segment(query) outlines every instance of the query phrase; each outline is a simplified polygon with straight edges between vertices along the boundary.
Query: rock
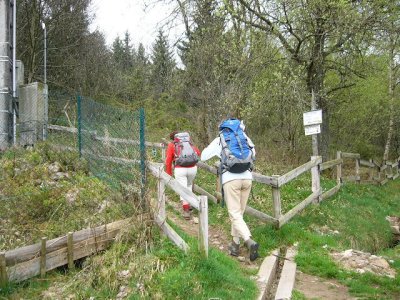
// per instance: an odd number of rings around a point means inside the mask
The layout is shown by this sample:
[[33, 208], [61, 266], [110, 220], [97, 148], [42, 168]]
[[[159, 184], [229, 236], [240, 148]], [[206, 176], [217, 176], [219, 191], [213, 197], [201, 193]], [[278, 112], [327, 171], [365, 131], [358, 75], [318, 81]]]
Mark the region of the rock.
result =
[[51, 164], [48, 167], [48, 171], [51, 173], [56, 173], [61, 171], [61, 165], [57, 162], [55, 162]]
[[375, 257], [375, 258], [370, 260], [371, 264], [376, 267], [384, 269], [389, 268], [390, 268], [390, 266], [388, 262], [384, 259], [383, 258]]
[[389, 264], [385, 259], [381, 257], [376, 255], [372, 255], [369, 253], [365, 253], [361, 251], [349, 249], [342, 252], [334, 252], [330, 254], [344, 269], [348, 270], [352, 270], [362, 274], [366, 272], [370, 272], [376, 274], [376, 275], [387, 276], [391, 278], [395, 278], [396, 273], [394, 269], [391, 268]]
[[73, 204], [76, 200], [77, 197], [79, 193], [79, 189], [74, 188], [74, 189], [69, 190], [66, 194], [65, 196], [66, 200], [69, 204]]
[[238, 256], [237, 259], [241, 262], [245, 262], [246, 259], [244, 259], [246, 258], [242, 256]]
[[116, 299], [122, 299], [126, 297], [130, 294], [130, 289], [128, 287], [124, 286], [120, 286], [119, 291], [119, 292], [116, 297]]
[[400, 233], [400, 226], [398, 225], [393, 225], [395, 226], [391, 226], [392, 233], [397, 234], [399, 235]]
[[193, 222], [194, 224], [198, 224], [199, 222], [199, 221], [198, 217], [193, 216], [195, 217], [193, 217]]
[[117, 273], [119, 279], [127, 279], [131, 277], [131, 274], [129, 270], [124, 270], [119, 272], [118, 271], [118, 275]]
[[99, 211], [99, 213], [103, 212], [107, 207], [108, 205], [109, 207], [109, 201], [105, 200], [104, 200], [100, 206]]
[[347, 257], [345, 258], [350, 257], [352, 256], [352, 254], [353, 250], [351, 249], [347, 250], [345, 250], [343, 254], [343, 257]]

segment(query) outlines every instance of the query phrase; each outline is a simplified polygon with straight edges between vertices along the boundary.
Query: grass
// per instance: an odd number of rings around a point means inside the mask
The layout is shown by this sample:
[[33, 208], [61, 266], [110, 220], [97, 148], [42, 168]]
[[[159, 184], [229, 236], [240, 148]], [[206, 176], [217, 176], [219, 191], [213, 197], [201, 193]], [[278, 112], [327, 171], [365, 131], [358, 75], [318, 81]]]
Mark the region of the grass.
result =
[[[0, 299], [52, 299], [57, 298], [88, 299], [92, 296], [96, 299], [116, 298], [123, 286], [129, 291], [129, 299], [207, 299], [211, 298], [232, 299], [254, 299], [258, 291], [251, 277], [256, 271], [241, 268], [238, 262], [217, 249], [210, 249], [209, 258], [205, 259], [197, 250], [197, 239], [189, 237], [175, 227], [193, 249], [186, 255], [160, 234], [157, 228], [146, 221], [128, 229], [109, 250], [82, 261], [76, 271], [69, 272], [62, 268], [48, 273], [44, 279], [34, 278], [19, 284], [14, 284], [0, 291]], [[400, 181], [391, 181], [383, 187], [368, 185], [345, 184], [337, 195], [317, 205], [311, 205], [279, 230], [250, 217], [245, 218], [255, 238], [260, 244], [260, 255], [266, 256], [274, 249], [299, 243], [296, 261], [300, 270], [309, 274], [338, 280], [349, 287], [351, 294], [362, 299], [400, 299], [400, 276], [393, 279], [367, 273], [362, 274], [346, 271], [336, 264], [329, 255], [330, 251], [341, 251], [351, 248], [365, 251], [380, 255], [392, 261], [391, 266], [400, 273], [400, 246], [391, 249], [391, 235], [386, 216], [397, 214], [400, 210]], [[65, 223], [69, 226], [78, 224], [68, 224], [68, 220], [85, 219], [97, 209], [99, 203], [105, 199], [114, 199], [105, 185], [98, 179], [88, 176], [85, 165], [75, 158], [68, 155], [58, 155], [49, 151], [45, 156], [35, 151], [21, 153], [7, 152], [2, 155], [1, 164], [3, 169], [1, 191], [9, 200], [6, 205], [11, 213], [13, 198], [31, 202], [31, 212], [40, 207], [39, 214], [31, 214], [27, 226], [40, 228], [40, 234], [66, 232]], [[308, 172], [282, 188], [282, 211], [287, 211], [310, 194], [311, 177]], [[46, 165], [59, 159], [63, 169], [73, 175], [68, 179], [63, 181], [56, 193], [32, 184], [36, 180], [47, 181]], [[254, 183], [249, 205], [271, 215], [272, 209], [272, 198], [270, 188], [260, 184]], [[230, 225], [227, 210], [219, 205], [209, 204], [209, 225], [222, 227], [229, 235]], [[215, 190], [215, 176], [199, 169], [196, 183], [210, 192]], [[78, 187], [83, 190], [76, 205], [76, 210], [66, 205], [63, 195], [73, 187]], [[128, 214], [133, 213], [130, 203], [115, 200], [118, 208], [110, 208], [106, 213], [111, 218], [118, 218], [123, 210]], [[325, 191], [337, 184], [334, 179], [324, 178], [321, 185]], [[156, 198], [156, 181], [149, 178], [150, 198]], [[167, 189], [168, 197], [173, 201], [180, 201], [176, 194]], [[293, 299], [306, 299], [300, 292], [294, 291]], [[123, 278], [119, 275], [123, 271], [129, 271], [130, 276]], [[37, 225], [44, 214], [46, 222]], [[22, 213], [23, 206], [19, 206], [18, 214]], [[3, 218], [6, 210], [1, 210], [0, 214]], [[21, 234], [26, 233], [18, 228]], [[43, 201], [51, 198], [51, 202]], [[333, 229], [339, 233], [333, 234]]]
[[[389, 225], [385, 218], [388, 215], [398, 214], [400, 210], [400, 181], [393, 181], [382, 187], [367, 185], [346, 184], [337, 195], [322, 203], [318, 206], [311, 206], [278, 231], [271, 226], [253, 226], [253, 234], [262, 246], [263, 255], [273, 249], [284, 246], [292, 245], [297, 242], [299, 243], [296, 261], [300, 270], [306, 273], [323, 277], [336, 279], [347, 285], [352, 294], [363, 299], [400, 299], [400, 275], [393, 279], [386, 277], [382, 277], [368, 273], [360, 274], [343, 270], [331, 259], [329, 252], [333, 250], [342, 251], [349, 248], [361, 250], [382, 256], [394, 262], [390, 266], [400, 273], [400, 246], [389, 249], [392, 241]], [[339, 232], [338, 234], [323, 233], [320, 229], [326, 226]]]

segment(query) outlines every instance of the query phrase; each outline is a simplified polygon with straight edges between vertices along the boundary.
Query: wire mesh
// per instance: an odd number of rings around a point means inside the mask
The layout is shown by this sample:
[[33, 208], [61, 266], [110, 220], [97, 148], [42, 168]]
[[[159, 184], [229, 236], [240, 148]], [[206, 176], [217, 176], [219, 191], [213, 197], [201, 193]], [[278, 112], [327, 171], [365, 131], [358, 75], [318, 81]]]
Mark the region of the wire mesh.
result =
[[[144, 110], [132, 111], [101, 104], [91, 99], [60, 92], [42, 93], [39, 87], [33, 87], [33, 91], [19, 98], [19, 112], [17, 120], [17, 144], [25, 146], [35, 145], [26, 149], [22, 147], [10, 148], [12, 136], [8, 123], [6, 138], [9, 149], [0, 152], [0, 201], [3, 208], [0, 212], [0, 249], [11, 248], [34, 242], [47, 229], [51, 230], [47, 237], [53, 237], [91, 225], [95, 226], [144, 212], [143, 208], [147, 208], [144, 199], [145, 185]], [[22, 239], [13, 239], [14, 228], [18, 228], [19, 233], [26, 233]], [[47, 224], [39, 226], [40, 230], [31, 226], [30, 222]], [[7, 109], [7, 118], [13, 118], [12, 111]], [[12, 104], [12, 96], [7, 96], [6, 100]], [[37, 143], [43, 139], [47, 139], [47, 143]]]
[[141, 115], [139, 110], [134, 112], [124, 109], [110, 106], [99, 103], [89, 98], [83, 97], [78, 97], [78, 147], [82, 156], [88, 161], [91, 172], [98, 177], [110, 183], [112, 187], [118, 188], [122, 187], [131, 189], [139, 194], [142, 194], [143, 182], [143, 153], [144, 135], [141, 137]]

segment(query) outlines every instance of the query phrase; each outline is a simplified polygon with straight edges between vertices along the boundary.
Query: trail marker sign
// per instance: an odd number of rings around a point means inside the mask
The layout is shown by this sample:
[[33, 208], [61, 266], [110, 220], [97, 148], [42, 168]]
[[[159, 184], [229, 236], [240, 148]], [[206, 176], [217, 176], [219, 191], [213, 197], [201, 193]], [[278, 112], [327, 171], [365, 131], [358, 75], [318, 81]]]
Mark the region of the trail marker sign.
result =
[[305, 127], [305, 135], [312, 135], [317, 134], [321, 132], [320, 124], [322, 123], [322, 110], [315, 110], [309, 112], [303, 113], [303, 123]]

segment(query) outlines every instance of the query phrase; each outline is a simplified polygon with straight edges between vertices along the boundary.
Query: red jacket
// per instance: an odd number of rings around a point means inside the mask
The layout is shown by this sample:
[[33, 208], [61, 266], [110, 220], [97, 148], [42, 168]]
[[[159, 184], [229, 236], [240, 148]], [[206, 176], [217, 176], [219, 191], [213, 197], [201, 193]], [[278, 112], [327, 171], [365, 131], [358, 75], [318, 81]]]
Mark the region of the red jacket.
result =
[[[172, 176], [172, 165], [175, 159], [175, 146], [173, 142], [170, 142], [168, 145], [166, 153], [165, 169], [166, 173]], [[193, 148], [198, 156], [200, 157], [200, 150], [195, 146], [193, 146]], [[175, 166], [173, 167], [180, 168], [190, 168], [195, 166], [195, 163], [194, 165], [185, 167], [179, 166]]]

